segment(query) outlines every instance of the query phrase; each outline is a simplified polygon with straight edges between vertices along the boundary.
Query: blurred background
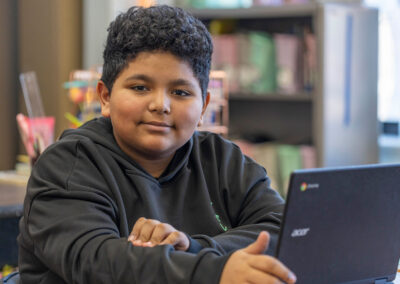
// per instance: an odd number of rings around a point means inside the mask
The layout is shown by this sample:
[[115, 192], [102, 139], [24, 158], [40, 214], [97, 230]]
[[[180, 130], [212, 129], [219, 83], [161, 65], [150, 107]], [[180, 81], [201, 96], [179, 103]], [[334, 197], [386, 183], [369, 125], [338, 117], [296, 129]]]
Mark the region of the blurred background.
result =
[[118, 14], [134, 5], [148, 6], [156, 4], [166, 4], [185, 8], [203, 21], [212, 35], [214, 46], [209, 88], [212, 98], [205, 117], [205, 125], [201, 130], [215, 131], [238, 144], [243, 152], [265, 167], [272, 182], [271, 186], [285, 198], [290, 174], [293, 170], [301, 168], [328, 167], [375, 163], [400, 163], [400, 0], [165, 0], [161, 1], [105, 0], [0, 0], [0, 233], [0, 279], [17, 269], [18, 250], [16, 239], [31, 164], [40, 152], [67, 128], [76, 127], [99, 114], [99, 106], [94, 89], [101, 73], [102, 54], [109, 24]]
[[[16, 123], [16, 114], [28, 114], [19, 79], [21, 73], [35, 71], [45, 115], [55, 117], [55, 139], [67, 128], [77, 126], [84, 121], [76, 97], [82, 98], [82, 86], [76, 80], [86, 80], [85, 98], [89, 87], [94, 85], [101, 70], [103, 49], [109, 23], [122, 11], [133, 5], [168, 4], [185, 8], [204, 22], [212, 34], [214, 43], [213, 70], [222, 71], [223, 83], [214, 82], [212, 88], [221, 93], [210, 109], [209, 119], [211, 124], [224, 127], [220, 133], [240, 144], [244, 152], [264, 165], [272, 177], [276, 176], [276, 188], [284, 188], [288, 173], [296, 168], [395, 162], [400, 162], [399, 120], [400, 115], [400, 0], [350, 0], [332, 1], [302, 0], [170, 0], [158, 1], [93, 0], [0, 0], [0, 84], [1, 88], [0, 121], [0, 171], [14, 170], [20, 161], [19, 155], [26, 154]], [[91, 71], [94, 77], [81, 79], [75, 70]]]

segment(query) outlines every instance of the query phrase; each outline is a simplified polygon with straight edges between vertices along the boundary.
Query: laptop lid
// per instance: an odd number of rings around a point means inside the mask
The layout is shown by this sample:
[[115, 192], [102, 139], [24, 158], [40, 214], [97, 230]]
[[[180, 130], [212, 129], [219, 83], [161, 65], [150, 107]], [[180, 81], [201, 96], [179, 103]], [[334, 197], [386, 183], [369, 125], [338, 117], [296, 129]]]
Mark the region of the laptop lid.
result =
[[297, 283], [385, 283], [391, 281], [395, 278], [400, 256], [400, 165], [381, 165], [374, 165], [304, 170], [299, 170], [292, 173], [288, 193], [283, 222], [277, 249], [277, 257], [295, 273], [298, 279]]

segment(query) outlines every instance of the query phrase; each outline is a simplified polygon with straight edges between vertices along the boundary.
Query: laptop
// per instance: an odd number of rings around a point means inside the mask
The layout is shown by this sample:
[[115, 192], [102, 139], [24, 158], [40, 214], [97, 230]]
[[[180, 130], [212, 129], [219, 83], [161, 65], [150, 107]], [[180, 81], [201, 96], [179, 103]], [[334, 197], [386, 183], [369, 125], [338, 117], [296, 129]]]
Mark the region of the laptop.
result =
[[301, 170], [294, 171], [291, 176], [282, 226], [276, 253], [276, 257], [280, 260], [296, 274], [299, 284], [305, 283], [309, 284], [316, 283], [320, 284], [333, 283], [390, 283], [396, 276], [400, 253], [400, 164], [394, 164], [386, 165], [380, 164], [348, 167]]

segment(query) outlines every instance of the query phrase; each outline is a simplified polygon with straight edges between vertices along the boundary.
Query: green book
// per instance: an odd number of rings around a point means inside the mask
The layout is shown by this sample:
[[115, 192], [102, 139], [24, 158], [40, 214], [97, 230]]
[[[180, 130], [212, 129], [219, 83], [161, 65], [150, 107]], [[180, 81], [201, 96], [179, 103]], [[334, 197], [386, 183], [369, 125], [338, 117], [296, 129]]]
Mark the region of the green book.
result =
[[255, 81], [251, 84], [251, 91], [256, 94], [263, 94], [273, 92], [275, 91], [277, 86], [276, 77], [275, 45], [274, 44], [273, 39], [268, 33], [264, 32], [252, 32], [249, 34], [250, 48], [250, 64], [253, 66], [257, 73], [257, 77]]
[[258, 163], [266, 169], [268, 177], [269, 177], [271, 182], [270, 187], [281, 193], [281, 187], [279, 173], [278, 164], [278, 160], [277, 151], [278, 145], [274, 143], [267, 142], [265, 143], [255, 144], [253, 151], [253, 156], [256, 162]]
[[282, 197], [286, 198], [289, 182], [290, 176], [293, 171], [302, 168], [302, 162], [300, 150], [299, 146], [287, 145], [280, 145], [277, 150], [278, 158], [278, 162], [279, 174], [281, 182], [281, 189], [280, 194], [281, 192]]

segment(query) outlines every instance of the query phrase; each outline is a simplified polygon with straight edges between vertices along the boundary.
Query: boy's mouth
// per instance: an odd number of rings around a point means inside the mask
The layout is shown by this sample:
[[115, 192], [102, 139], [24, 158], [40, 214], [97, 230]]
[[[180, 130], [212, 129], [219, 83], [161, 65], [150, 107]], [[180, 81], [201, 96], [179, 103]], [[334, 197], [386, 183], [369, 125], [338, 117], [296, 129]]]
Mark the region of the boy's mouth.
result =
[[143, 124], [152, 125], [152, 126], [165, 127], [171, 127], [173, 126], [169, 124], [164, 122], [156, 121], [150, 121], [148, 122], [143, 122]]

